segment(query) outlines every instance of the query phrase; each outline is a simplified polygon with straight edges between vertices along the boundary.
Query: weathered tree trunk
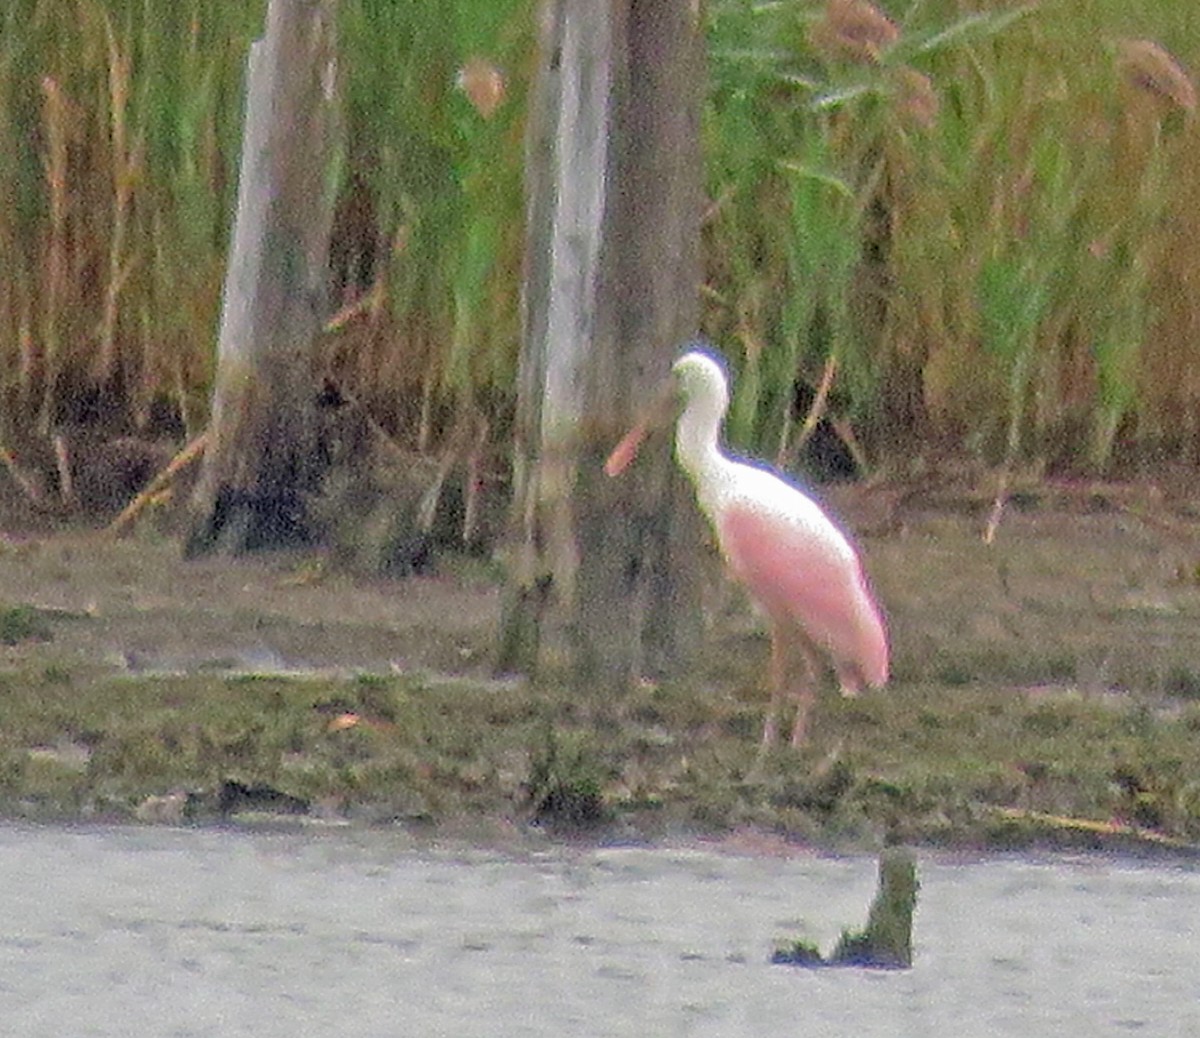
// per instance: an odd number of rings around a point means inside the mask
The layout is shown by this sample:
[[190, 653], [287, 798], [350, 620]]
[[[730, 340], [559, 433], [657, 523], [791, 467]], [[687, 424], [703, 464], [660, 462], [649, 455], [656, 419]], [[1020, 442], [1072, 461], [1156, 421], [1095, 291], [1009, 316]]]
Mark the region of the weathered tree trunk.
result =
[[527, 186], [528, 257], [525, 284], [525, 329], [519, 386], [513, 543], [500, 655], [502, 668], [526, 670], [566, 662], [578, 682], [608, 691], [625, 687], [641, 672], [670, 672], [691, 655], [700, 638], [699, 582], [696, 564], [699, 520], [665, 449], [648, 451], [631, 478], [613, 481], [602, 475], [603, 460], [668, 368], [674, 351], [697, 330], [702, 162], [698, 148], [703, 56], [698, 7], [692, 0], [552, 0], [544, 6], [539, 72], [531, 100]]
[[332, 164], [336, 132], [334, 0], [269, 0], [265, 38], [252, 45], [248, 63], [247, 104], [234, 235], [225, 284], [212, 417], [203, 469], [193, 501], [193, 523], [186, 550], [191, 554], [216, 550], [227, 553], [297, 541], [306, 533], [304, 493], [313, 488], [320, 474], [311, 353], [324, 314], [328, 245], [333, 208]]

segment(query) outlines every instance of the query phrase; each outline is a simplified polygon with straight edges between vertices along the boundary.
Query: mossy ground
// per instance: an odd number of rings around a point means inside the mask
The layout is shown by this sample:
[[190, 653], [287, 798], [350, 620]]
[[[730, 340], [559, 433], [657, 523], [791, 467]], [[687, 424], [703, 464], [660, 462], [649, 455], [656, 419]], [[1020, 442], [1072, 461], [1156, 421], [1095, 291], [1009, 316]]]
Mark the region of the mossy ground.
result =
[[[0, 686], [0, 814], [36, 818], [210, 818], [247, 801], [244, 790], [278, 791], [321, 818], [423, 824], [558, 822], [647, 835], [754, 828], [828, 846], [874, 846], [884, 837], [957, 845], [1013, 847], [1046, 840], [1089, 845], [1123, 837], [1117, 831], [1057, 824], [1058, 817], [1128, 824], [1186, 842], [1200, 839], [1200, 651], [1194, 636], [1200, 616], [1200, 528], [1185, 507], [1160, 508], [1153, 523], [1130, 508], [1028, 511], [1007, 516], [994, 546], [981, 544], [976, 514], [914, 510], [863, 546], [896, 643], [890, 688], [851, 700], [822, 695], [806, 748], [777, 747], [756, 769], [767, 643], [736, 595], [717, 611], [713, 638], [692, 674], [676, 682], [644, 684], [625, 702], [586, 702], [564, 687], [492, 678], [488, 668], [499, 599], [487, 573], [371, 583], [329, 574], [313, 559], [290, 555], [237, 561], [182, 562], [176, 544], [154, 538], [121, 542], [81, 533], [6, 538], [0, 558]], [[159, 814], [144, 806], [174, 793], [181, 810]]]

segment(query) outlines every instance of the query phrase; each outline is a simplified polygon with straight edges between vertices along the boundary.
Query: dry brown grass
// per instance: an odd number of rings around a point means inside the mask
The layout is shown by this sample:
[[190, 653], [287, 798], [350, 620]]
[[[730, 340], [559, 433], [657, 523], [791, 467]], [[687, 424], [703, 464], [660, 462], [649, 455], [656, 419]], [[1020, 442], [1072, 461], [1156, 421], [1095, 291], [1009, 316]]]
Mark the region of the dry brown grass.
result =
[[[741, 445], [772, 456], [795, 435], [789, 402], [796, 377], [816, 391], [831, 361], [838, 372], [825, 406], [873, 467], [914, 463], [949, 446], [995, 465], [1015, 437], [1022, 464], [1049, 469], [1128, 468], [1156, 458], [1200, 458], [1200, 138], [1196, 85], [1198, 24], [1190, 0], [1134, 11], [1091, 0], [1020, 9], [997, 1], [975, 17], [951, 0], [742, 5], [712, 3], [713, 84], [705, 121], [713, 205], [706, 223], [706, 331], [729, 352], [740, 377], [732, 427]], [[81, 0], [67, 19], [50, 0], [16, 0], [0, 37], [0, 254], [0, 443], [10, 448], [75, 421], [103, 419], [122, 433], [149, 427], [152, 413], [175, 412], [187, 438], [203, 431], [233, 198], [245, 47], [262, 26], [256, 6], [201, 0], [155, 9], [133, 0]], [[457, 412], [479, 412], [499, 431], [516, 369], [523, 228], [523, 116], [532, 32], [531, 6], [428, 9], [346, 0], [343, 46], [349, 137], [332, 284], [338, 316], [325, 341], [318, 374], [341, 382], [395, 437], [426, 451], [457, 427]], [[1031, 285], [1049, 285], [1045, 310], [1018, 350], [997, 348], [981, 319], [980, 277], [998, 256]]]

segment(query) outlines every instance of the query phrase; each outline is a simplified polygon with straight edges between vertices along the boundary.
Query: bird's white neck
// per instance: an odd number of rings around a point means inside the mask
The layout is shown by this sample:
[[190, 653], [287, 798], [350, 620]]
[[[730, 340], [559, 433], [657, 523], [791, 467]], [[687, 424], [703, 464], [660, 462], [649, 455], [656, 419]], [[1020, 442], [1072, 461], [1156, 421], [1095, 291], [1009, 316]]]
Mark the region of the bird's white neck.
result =
[[702, 495], [705, 488], [715, 485], [717, 474], [728, 460], [721, 449], [719, 441], [721, 426], [728, 405], [727, 400], [716, 394], [710, 395], [701, 394], [689, 400], [677, 423], [675, 435], [675, 449], [678, 462]]

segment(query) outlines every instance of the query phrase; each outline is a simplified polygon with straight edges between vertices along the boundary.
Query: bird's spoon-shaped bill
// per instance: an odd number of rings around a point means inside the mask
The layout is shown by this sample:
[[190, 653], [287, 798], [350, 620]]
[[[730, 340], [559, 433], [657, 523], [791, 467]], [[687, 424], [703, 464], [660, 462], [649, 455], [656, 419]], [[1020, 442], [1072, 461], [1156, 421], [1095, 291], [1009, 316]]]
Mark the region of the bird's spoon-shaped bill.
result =
[[669, 376], [642, 415], [611, 452], [604, 465], [606, 476], [613, 477], [621, 475], [635, 459], [642, 443], [652, 430], [669, 425], [676, 415], [675, 380]]
[[642, 443], [649, 431], [649, 423], [644, 419], [637, 422], [620, 441], [609, 455], [604, 466], [605, 474], [610, 477], [616, 477], [623, 473], [636, 457]]

